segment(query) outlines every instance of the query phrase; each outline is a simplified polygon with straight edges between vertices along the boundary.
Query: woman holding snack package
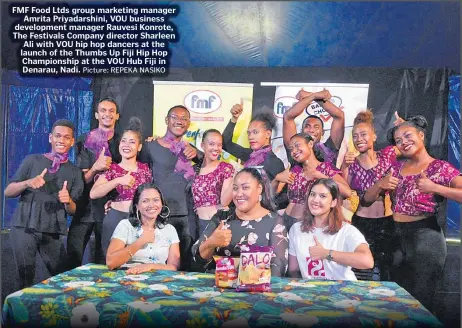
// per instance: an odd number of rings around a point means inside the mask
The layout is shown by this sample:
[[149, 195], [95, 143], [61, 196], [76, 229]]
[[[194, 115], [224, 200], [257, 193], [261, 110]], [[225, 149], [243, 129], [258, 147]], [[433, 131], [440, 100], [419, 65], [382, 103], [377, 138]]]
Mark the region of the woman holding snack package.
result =
[[301, 276], [305, 279], [355, 280], [357, 279], [351, 268], [368, 269], [373, 267], [374, 261], [370, 250], [364, 237], [357, 228], [347, 222], [343, 216], [341, 209], [340, 192], [337, 184], [331, 179], [323, 179], [316, 180], [308, 193], [304, 215], [301, 222], [295, 223], [289, 231], [289, 273], [293, 278]]
[[213, 259], [214, 254], [229, 257], [240, 257], [241, 247], [245, 245], [246, 250], [250, 246], [274, 246], [274, 251], [271, 260], [271, 275], [276, 276], [284, 276], [287, 269], [288, 257], [288, 242], [287, 233], [282, 217], [274, 211], [275, 206], [272, 199], [272, 192], [268, 178], [264, 171], [249, 166], [237, 173], [233, 182], [233, 201], [236, 208], [228, 211], [220, 210], [215, 214], [197, 242], [192, 246], [193, 261], [206, 269]]

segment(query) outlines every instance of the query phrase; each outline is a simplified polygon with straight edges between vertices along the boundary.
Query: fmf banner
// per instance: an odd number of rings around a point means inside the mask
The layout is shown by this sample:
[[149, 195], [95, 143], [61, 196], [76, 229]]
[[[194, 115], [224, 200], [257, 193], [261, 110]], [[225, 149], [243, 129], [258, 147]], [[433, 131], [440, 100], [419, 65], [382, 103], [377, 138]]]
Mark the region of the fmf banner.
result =
[[[234, 132], [233, 141], [238, 144], [244, 147], [249, 147], [246, 131], [252, 115], [253, 84], [227, 83], [154, 81], [153, 122], [153, 135], [162, 136], [166, 133], [166, 127], [165, 118], [169, 109], [176, 105], [182, 105], [188, 108], [191, 114], [191, 123], [184, 139], [194, 145], [201, 150], [202, 133], [209, 129], [213, 128], [223, 132], [231, 117], [230, 110], [234, 104], [242, 103], [244, 110], [236, 125]], [[223, 160], [237, 166], [234, 157], [223, 151], [221, 158]]]
[[[306, 91], [313, 92], [321, 91], [326, 88], [332, 96], [331, 100], [335, 105], [343, 110], [345, 114], [345, 136], [336, 165], [340, 167], [344, 154], [347, 150], [348, 146], [353, 149], [351, 137], [351, 132], [354, 119], [357, 113], [367, 108], [367, 103], [369, 84], [348, 84], [326, 83], [288, 83], [262, 82], [261, 86], [276, 86], [274, 106], [273, 110], [277, 120], [276, 128], [273, 132], [273, 150], [278, 157], [282, 159], [287, 167], [288, 162], [282, 139], [283, 114], [297, 102], [296, 95], [302, 88]], [[303, 120], [309, 115], [316, 115], [322, 119], [324, 123], [324, 133], [322, 141], [326, 141], [330, 134], [330, 130], [332, 122], [332, 117], [317, 103], [313, 101], [295, 121], [297, 128], [297, 132], [301, 132]]]

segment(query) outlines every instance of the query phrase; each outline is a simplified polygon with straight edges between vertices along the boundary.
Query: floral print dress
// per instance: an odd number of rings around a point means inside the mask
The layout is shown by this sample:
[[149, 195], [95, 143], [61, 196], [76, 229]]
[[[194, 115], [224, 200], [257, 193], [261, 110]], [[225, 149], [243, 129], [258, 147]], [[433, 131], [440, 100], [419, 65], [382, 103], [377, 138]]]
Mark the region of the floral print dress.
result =
[[232, 239], [230, 243], [227, 247], [217, 248], [214, 255], [240, 257], [240, 245], [274, 246], [274, 251], [271, 263], [272, 276], [284, 276], [287, 270], [288, 262], [288, 240], [287, 231], [281, 216], [274, 212], [270, 212], [266, 215], [260, 218], [253, 220], [242, 220], [238, 218], [233, 210], [228, 211], [220, 210], [214, 215], [198, 240], [192, 247], [193, 259], [196, 263], [202, 265], [207, 268], [211, 261], [203, 259], [200, 255], [199, 250], [200, 245], [211, 236], [222, 220], [226, 222], [224, 226], [232, 231]]

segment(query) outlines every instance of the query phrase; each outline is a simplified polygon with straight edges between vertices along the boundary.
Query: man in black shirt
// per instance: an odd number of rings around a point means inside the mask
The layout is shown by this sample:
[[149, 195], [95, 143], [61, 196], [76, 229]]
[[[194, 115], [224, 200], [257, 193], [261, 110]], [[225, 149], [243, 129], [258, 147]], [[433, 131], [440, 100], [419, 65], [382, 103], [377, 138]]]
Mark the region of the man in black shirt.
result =
[[76, 144], [76, 150], [77, 166], [84, 172], [85, 186], [83, 195], [77, 205], [77, 211], [70, 225], [67, 241], [68, 269], [71, 269], [81, 265], [84, 252], [93, 230], [95, 234], [95, 262], [104, 264], [105, 261], [101, 246], [101, 240], [102, 224], [104, 217], [104, 205], [110, 196], [95, 200], [90, 200], [89, 193], [94, 183], [95, 177], [102, 172], [109, 168], [112, 161], [117, 162], [121, 162], [121, 157], [119, 151], [120, 136], [115, 132], [115, 126], [116, 122], [119, 118], [118, 106], [114, 100], [110, 98], [104, 98], [99, 101], [96, 108], [95, 117], [98, 121], [98, 128], [91, 131], [78, 137]]
[[170, 216], [169, 223], [173, 225], [176, 229], [180, 240], [180, 249], [181, 259], [180, 270], [187, 270], [190, 266], [192, 237], [189, 229], [188, 218], [188, 214], [191, 210], [191, 205], [190, 194], [186, 192], [186, 187], [188, 183], [194, 176], [194, 171], [189, 160], [194, 160], [199, 152], [187, 142], [181, 139], [186, 133], [190, 124], [190, 113], [186, 107], [180, 105], [172, 107], [169, 111], [165, 120], [167, 127], [167, 131], [166, 135], [150, 142], [146, 142], [141, 151], [140, 161], [149, 163], [152, 170], [153, 181], [163, 193], [170, 211]]
[[74, 124], [67, 120], [59, 120], [54, 123], [49, 139], [51, 146], [51, 152], [44, 154], [31, 154], [25, 158], [5, 189], [5, 197], [20, 197], [17, 207], [13, 215], [10, 239], [16, 264], [18, 269], [20, 285], [21, 289], [32, 285], [35, 273], [35, 266], [37, 251], [40, 254], [49, 272], [53, 276], [63, 271], [64, 248], [63, 237], [67, 232], [67, 215], [74, 215], [76, 211], [76, 204], [81, 196], [84, 186], [82, 171], [68, 160], [69, 149], [74, 145]]

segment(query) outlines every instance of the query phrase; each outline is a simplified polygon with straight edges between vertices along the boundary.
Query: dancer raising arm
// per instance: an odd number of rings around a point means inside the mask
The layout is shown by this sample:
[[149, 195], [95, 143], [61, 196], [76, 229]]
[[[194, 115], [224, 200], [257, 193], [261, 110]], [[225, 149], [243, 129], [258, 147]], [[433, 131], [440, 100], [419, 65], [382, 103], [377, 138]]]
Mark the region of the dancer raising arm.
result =
[[243, 110], [242, 104], [235, 104], [231, 110], [232, 117], [227, 125], [223, 133], [223, 149], [244, 162], [244, 167], [257, 166], [262, 166], [266, 173], [271, 183], [274, 193], [276, 190], [279, 182], [287, 182], [286, 180], [288, 173], [285, 169], [282, 161], [273, 153], [271, 145], [271, 135], [276, 123], [272, 113], [259, 113], [253, 117], [248, 126], [247, 132], [250, 148], [243, 147], [237, 144], [232, 141], [235, 126]]
[[340, 149], [344, 136], [345, 125], [344, 112], [330, 101], [331, 96], [328, 90], [312, 93], [301, 89], [296, 96], [299, 101], [283, 114], [283, 138], [286, 149], [289, 149], [291, 137], [297, 133], [295, 119], [315, 100], [327, 113], [331, 115], [333, 119], [329, 138], [323, 143], [321, 142], [324, 132], [324, 123], [322, 119], [315, 115], [310, 115], [302, 122], [302, 132], [308, 134], [313, 138], [315, 150], [319, 152], [324, 162], [329, 162], [336, 166], [338, 151]]

